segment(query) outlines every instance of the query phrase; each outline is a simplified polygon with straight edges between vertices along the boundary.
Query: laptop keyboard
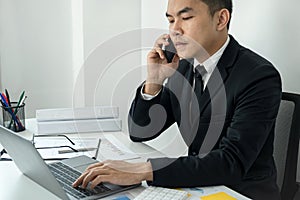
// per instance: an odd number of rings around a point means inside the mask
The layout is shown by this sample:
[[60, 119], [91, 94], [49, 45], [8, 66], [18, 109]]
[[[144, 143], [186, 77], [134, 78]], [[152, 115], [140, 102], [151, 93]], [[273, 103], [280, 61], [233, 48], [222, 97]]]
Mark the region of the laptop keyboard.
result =
[[101, 184], [97, 186], [92, 190], [89, 190], [80, 188], [76, 188], [72, 187], [72, 183], [81, 175], [81, 173], [70, 167], [61, 162], [55, 162], [57, 163], [52, 163], [48, 165], [50, 170], [58, 181], [65, 191], [73, 196], [78, 199], [97, 194], [100, 194], [109, 191], [110, 189]]

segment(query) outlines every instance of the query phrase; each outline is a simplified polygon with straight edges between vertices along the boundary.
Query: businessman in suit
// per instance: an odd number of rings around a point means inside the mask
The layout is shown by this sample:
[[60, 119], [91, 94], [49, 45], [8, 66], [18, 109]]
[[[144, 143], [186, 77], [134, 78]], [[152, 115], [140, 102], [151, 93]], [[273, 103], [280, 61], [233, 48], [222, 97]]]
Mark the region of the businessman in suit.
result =
[[[169, 187], [190, 187], [216, 185], [225, 185], [253, 199], [280, 199], [279, 190], [276, 184], [276, 169], [273, 157], [274, 126], [281, 98], [281, 80], [279, 74], [270, 62], [239, 44], [228, 32], [232, 10], [232, 0], [169, 0], [166, 15], [169, 22], [170, 33], [159, 37], [147, 57], [148, 73], [146, 81], [138, 88], [129, 113], [129, 132], [132, 140], [138, 142], [150, 140], [158, 136], [172, 124], [177, 122], [181, 135], [189, 148], [188, 155], [177, 158], [164, 158], [150, 159], [145, 163], [129, 163], [121, 161], [108, 161], [93, 165], [75, 182], [74, 186], [82, 185], [86, 186], [91, 181], [93, 186], [101, 182], [106, 181], [118, 184], [132, 184], [146, 180], [150, 185]], [[161, 47], [170, 45], [168, 38], [173, 40], [177, 53], [169, 64]]]

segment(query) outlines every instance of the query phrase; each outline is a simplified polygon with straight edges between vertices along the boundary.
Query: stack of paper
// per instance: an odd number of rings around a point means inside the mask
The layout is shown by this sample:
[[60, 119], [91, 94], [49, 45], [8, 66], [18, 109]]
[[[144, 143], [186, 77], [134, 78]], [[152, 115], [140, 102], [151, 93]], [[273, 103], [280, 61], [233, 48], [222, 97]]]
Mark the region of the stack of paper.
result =
[[94, 132], [115, 131], [121, 131], [121, 119], [119, 119], [119, 112], [118, 107], [102, 106], [97, 106], [95, 107], [73, 108], [45, 109], [36, 111], [37, 126], [37, 130], [38, 134], [49, 134], [72, 133]]

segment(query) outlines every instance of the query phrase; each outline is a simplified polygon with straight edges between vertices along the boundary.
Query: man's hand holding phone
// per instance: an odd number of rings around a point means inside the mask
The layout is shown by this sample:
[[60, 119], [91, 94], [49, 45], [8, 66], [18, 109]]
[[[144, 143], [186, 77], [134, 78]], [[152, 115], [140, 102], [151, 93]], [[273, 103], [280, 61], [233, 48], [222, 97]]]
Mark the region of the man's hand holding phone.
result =
[[173, 75], [177, 68], [178, 68], [179, 58], [176, 52], [176, 50], [170, 37], [168, 34], [164, 34], [157, 39], [155, 43], [154, 48], [148, 53], [147, 60], [147, 65], [148, 73], [146, 83], [143, 92], [147, 94], [154, 95], [160, 90], [165, 79]]

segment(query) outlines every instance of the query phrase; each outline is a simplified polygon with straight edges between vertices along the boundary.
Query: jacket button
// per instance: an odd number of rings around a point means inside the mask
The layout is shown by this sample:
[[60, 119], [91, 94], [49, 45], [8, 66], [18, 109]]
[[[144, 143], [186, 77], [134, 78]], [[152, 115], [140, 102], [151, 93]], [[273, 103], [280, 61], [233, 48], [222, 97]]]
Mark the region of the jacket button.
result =
[[196, 156], [198, 154], [196, 152], [192, 152], [192, 156]]

